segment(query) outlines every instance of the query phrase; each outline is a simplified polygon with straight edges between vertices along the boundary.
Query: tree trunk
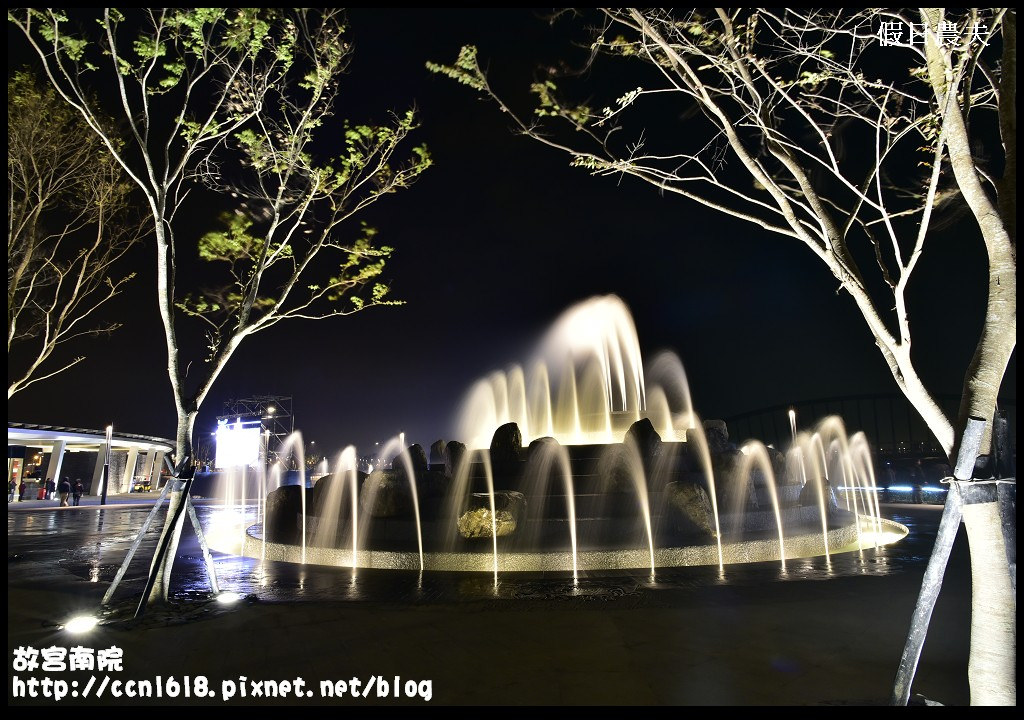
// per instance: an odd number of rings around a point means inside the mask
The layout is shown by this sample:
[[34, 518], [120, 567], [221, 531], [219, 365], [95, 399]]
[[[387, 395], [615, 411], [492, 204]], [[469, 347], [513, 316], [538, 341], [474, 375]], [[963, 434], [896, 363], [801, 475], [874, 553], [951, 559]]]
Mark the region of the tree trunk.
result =
[[970, 655], [968, 671], [972, 705], [986, 705], [1015, 706], [1016, 648], [1015, 620], [1016, 616], [1015, 588], [1012, 579], [995, 484], [968, 484], [963, 516], [970, 546], [972, 574], [972, 609]]
[[[972, 705], [1015, 705], [1015, 594], [995, 492], [985, 492], [997, 486], [985, 483], [969, 495], [980, 496], [981, 502], [965, 502], [964, 521], [969, 540], [972, 572], [972, 612], [969, 675]], [[1016, 327], [1016, 288], [1015, 259], [1010, 249], [1002, 243], [990, 243], [989, 248], [989, 291], [984, 328], [965, 379], [958, 426], [962, 428], [968, 416], [984, 417], [988, 421], [980, 452], [989, 462], [979, 463], [976, 475], [985, 478], [993, 475], [992, 438], [993, 423], [999, 390], [1007, 365], [1015, 347]]]
[[[169, 503], [164, 525], [157, 543], [157, 549], [163, 544], [165, 536], [170, 535], [167, 549], [162, 557], [154, 556], [150, 572], [158, 572], [147, 602], [151, 605], [168, 602], [171, 583], [171, 574], [184, 522], [185, 513], [177, 513], [177, 509], [185, 499], [181, 484], [177, 479], [173, 478], [168, 481], [176, 484], [169, 493]], [[176, 439], [176, 462], [180, 463], [185, 457], [189, 457], [189, 462], [193, 462], [192, 451], [192, 432], [198, 409], [185, 409], [179, 406]], [[173, 522], [174, 515], [178, 515], [178, 523]]]
[[[986, 314], [981, 336], [966, 374], [957, 426], [962, 429], [966, 425], [967, 417], [980, 417], [989, 420], [981, 449], [982, 456], [989, 454], [993, 418], [1001, 384], [1008, 364], [1015, 348], [1016, 332], [1016, 273], [1015, 260], [1011, 249], [1000, 244], [989, 248], [989, 278]], [[953, 458], [958, 449], [954, 448]]]
[[[1011, 567], [994, 483], [961, 483], [964, 490], [963, 520], [968, 536], [972, 574], [971, 640], [968, 671], [972, 705], [1015, 705], [1015, 628], [1016, 612], [1014, 571]], [[1005, 370], [1015, 347], [1015, 260], [1010, 252], [1000, 252], [1001, 244], [993, 243], [989, 248], [989, 290], [986, 314], [981, 336], [965, 377], [957, 427], [956, 442], [949, 461], [955, 463], [968, 417], [984, 418], [986, 424], [980, 450], [982, 456], [990, 455], [992, 432], [998, 394]], [[983, 479], [990, 476], [995, 463], [978, 462], [974, 475]], [[918, 408], [912, 393], [906, 392], [908, 399]], [[1008, 522], [1015, 523], [1015, 516], [1010, 513]]]

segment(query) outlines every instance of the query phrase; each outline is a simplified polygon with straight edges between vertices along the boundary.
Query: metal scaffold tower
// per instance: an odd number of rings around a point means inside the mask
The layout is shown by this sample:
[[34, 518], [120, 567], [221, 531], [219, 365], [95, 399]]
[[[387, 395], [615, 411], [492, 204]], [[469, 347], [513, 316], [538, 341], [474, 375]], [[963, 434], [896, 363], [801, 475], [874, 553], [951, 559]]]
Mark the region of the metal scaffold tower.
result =
[[291, 467], [291, 458], [282, 455], [286, 439], [294, 430], [294, 418], [292, 410], [292, 396], [272, 395], [258, 395], [246, 398], [229, 400], [223, 403], [223, 412], [217, 419], [218, 423], [223, 422], [233, 423], [239, 421], [245, 424], [259, 422], [266, 444], [266, 460], [269, 464], [279, 460], [287, 467]]

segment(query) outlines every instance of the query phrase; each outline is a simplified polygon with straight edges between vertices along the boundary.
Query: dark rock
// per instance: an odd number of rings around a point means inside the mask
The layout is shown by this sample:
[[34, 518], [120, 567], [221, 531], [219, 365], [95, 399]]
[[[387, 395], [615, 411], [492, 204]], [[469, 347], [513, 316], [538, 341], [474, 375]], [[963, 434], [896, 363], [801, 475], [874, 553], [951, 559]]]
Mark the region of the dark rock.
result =
[[635, 474], [643, 474], [643, 463], [635, 447], [624, 444], [609, 445], [600, 459], [597, 470], [601, 492], [617, 493], [636, 492]]
[[725, 421], [717, 419], [709, 419], [703, 421], [703, 425], [704, 433], [709, 450], [713, 455], [723, 453], [734, 449], [733, 445], [729, 442], [729, 435], [728, 428]]
[[[343, 502], [347, 505], [351, 502], [347, 485], [350, 481], [348, 472], [344, 472], [337, 476], [333, 474], [323, 476], [317, 480], [311, 491], [312, 503], [310, 513], [318, 515], [323, 513], [324, 504], [331, 495], [336, 486], [342, 486], [337, 489], [337, 497], [343, 498]], [[356, 487], [358, 491], [367, 475], [363, 472], [357, 471]]]
[[416, 444], [412, 444], [404, 451], [394, 458], [391, 464], [391, 470], [404, 474], [406, 470], [406, 464], [405, 460], [407, 459], [411, 465], [415, 476], [419, 476], [426, 472], [428, 468], [427, 458], [422, 446]]
[[551, 466], [557, 456], [558, 450], [561, 446], [561, 443], [553, 437], [539, 437], [530, 443], [526, 451], [526, 472], [537, 472], [539, 468], [544, 468], [550, 471]]
[[491, 512], [489, 508], [475, 508], [465, 512], [459, 517], [457, 525], [459, 533], [463, 538], [471, 539], [480, 538], [489, 538], [493, 536], [502, 537], [512, 535], [517, 527], [516, 520], [506, 511], [495, 511], [493, 521]]
[[[674, 466], [677, 473], [702, 473], [706, 470], [697, 445], [689, 442], [679, 442], [671, 444]], [[663, 455], [665, 455], [665, 446], [663, 446]]]
[[690, 454], [690, 448], [684, 442], [670, 442], [662, 444], [660, 452], [646, 473], [650, 492], [663, 492], [667, 483], [681, 479], [685, 475], [699, 475], [701, 469], [699, 464], [694, 464], [694, 459]]
[[626, 432], [624, 443], [634, 447], [639, 454], [642, 462], [644, 471], [648, 479], [652, 476], [658, 460], [662, 455], [662, 436], [658, 435], [652, 424], [646, 417], [632, 424]]
[[362, 485], [360, 495], [360, 509], [376, 518], [411, 518], [413, 514], [412, 496], [409, 481], [403, 471], [387, 470], [378, 470], [367, 476]]
[[533, 457], [542, 452], [553, 452], [553, 449], [559, 447], [560, 443], [554, 437], [540, 437], [532, 441], [528, 447], [526, 453], [528, 459]]
[[445, 463], [446, 451], [446, 442], [442, 440], [437, 440], [430, 446], [429, 459], [429, 464], [432, 466], [441, 465]]
[[753, 472], [749, 482], [744, 482], [740, 471], [744, 461], [744, 455], [739, 450], [731, 450], [712, 456], [712, 461], [716, 489], [720, 511], [725, 512], [733, 512], [740, 509], [752, 511], [760, 510], [760, 506], [755, 490], [758, 474]]
[[450, 480], [443, 472], [437, 471], [427, 471], [417, 478], [416, 484], [418, 495], [421, 501], [425, 499], [436, 498], [441, 498], [445, 496], [448, 490], [450, 484]]
[[523, 456], [522, 439], [520, 429], [516, 423], [507, 423], [497, 428], [493, 436], [490, 447], [490, 459], [496, 488], [507, 489], [514, 486], [520, 474], [524, 460]]
[[715, 538], [715, 526], [713, 506], [710, 497], [703, 486], [693, 482], [680, 481], [668, 483], [666, 487], [666, 498], [675, 520], [677, 530], [689, 535], [696, 534]]
[[643, 461], [646, 469], [652, 468], [662, 452], [662, 440], [649, 419], [644, 418], [631, 424], [625, 435], [625, 443], [632, 442], [638, 450]]
[[[380, 470], [372, 473], [363, 480], [360, 493], [360, 508], [376, 518], [402, 518], [411, 519], [415, 516], [412, 488], [404, 470]], [[424, 471], [415, 478], [416, 496], [421, 517], [435, 515], [442, 505], [449, 486], [449, 478], [439, 471]]]
[[778, 485], [789, 484], [798, 484], [802, 480], [797, 476], [789, 477], [786, 470], [786, 461], [784, 453], [771, 446], [767, 446], [766, 450], [769, 456], [774, 476]]
[[493, 434], [490, 449], [490, 454], [492, 463], [508, 460], [517, 461], [521, 460], [522, 448], [522, 436], [517, 423], [511, 422], [498, 427]]
[[463, 443], [456, 441], [450, 441], [445, 445], [444, 458], [444, 474], [450, 478], [454, 478], [457, 474], [461, 463], [466, 456], [466, 447]]
[[[819, 507], [819, 491], [816, 480], [809, 477], [800, 492], [798, 501], [800, 506], [811, 507]], [[838, 503], [834, 488], [828, 481], [821, 479], [824, 484], [826, 512], [831, 515], [832, 510], [838, 508]]]
[[730, 482], [740, 474], [740, 470], [744, 460], [744, 456], [740, 451], [736, 450], [728, 451], [728, 450], [712, 456], [711, 461], [716, 481]]
[[[522, 493], [513, 491], [495, 491], [495, 509], [499, 511], [506, 511], [511, 513], [518, 518], [524, 514], [526, 503], [525, 497]], [[482, 494], [486, 497], [486, 493]]]
[[520, 526], [526, 507], [525, 498], [522, 493], [510, 491], [503, 491], [494, 493], [494, 515], [492, 520], [489, 495], [485, 493], [475, 493], [471, 496], [469, 505], [459, 518], [458, 529], [461, 536], [468, 539], [475, 538], [492, 538], [496, 527], [498, 537], [513, 535]]
[[[298, 541], [300, 533], [299, 520], [302, 510], [302, 495], [304, 488], [298, 485], [286, 485], [269, 492], [266, 499], [266, 539], [272, 542], [292, 544]], [[312, 504], [311, 492], [307, 499]]]
[[442, 471], [428, 471], [417, 478], [416, 483], [421, 518], [433, 518], [439, 515], [444, 505], [451, 481]]

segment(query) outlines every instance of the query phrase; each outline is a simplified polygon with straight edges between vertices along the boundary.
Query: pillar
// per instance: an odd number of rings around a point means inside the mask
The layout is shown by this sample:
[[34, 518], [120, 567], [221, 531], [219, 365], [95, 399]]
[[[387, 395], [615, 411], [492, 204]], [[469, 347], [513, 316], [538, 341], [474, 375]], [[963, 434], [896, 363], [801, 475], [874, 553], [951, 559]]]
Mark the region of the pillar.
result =
[[97, 453], [96, 462], [91, 483], [88, 490], [88, 494], [99, 495], [102, 489], [101, 485], [103, 477], [103, 472], [106, 456], [105, 446], [101, 445]]
[[155, 450], [150, 452], [154, 455], [154, 460], [149, 477], [151, 489], [155, 491], [158, 488], [160, 476], [164, 463], [165, 451], [157, 451]]
[[138, 457], [138, 447], [131, 447], [128, 452], [126, 464], [121, 482], [120, 493], [127, 493], [131, 492], [134, 475]]
[[153, 488], [152, 481], [154, 462], [156, 458], [156, 449], [149, 449], [146, 453], [143, 459], [141, 472], [138, 474], [149, 480], [151, 489]]
[[44, 484], [48, 478], [53, 480], [55, 487], [55, 492], [59, 492], [60, 474], [64, 452], [66, 446], [66, 442], [62, 440], [55, 440], [49, 458], [46, 472], [42, 480]]

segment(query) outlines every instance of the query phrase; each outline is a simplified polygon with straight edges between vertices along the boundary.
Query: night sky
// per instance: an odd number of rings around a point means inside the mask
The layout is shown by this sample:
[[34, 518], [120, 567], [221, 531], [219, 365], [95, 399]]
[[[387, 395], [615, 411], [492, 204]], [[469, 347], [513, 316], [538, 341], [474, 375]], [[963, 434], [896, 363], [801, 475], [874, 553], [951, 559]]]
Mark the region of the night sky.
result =
[[[399, 308], [374, 308], [350, 318], [289, 323], [245, 340], [203, 405], [196, 435], [209, 431], [225, 399], [259, 394], [293, 395], [297, 427], [322, 450], [334, 452], [350, 442], [364, 448], [404, 430], [408, 441], [424, 444], [450, 437], [460, 400], [474, 379], [527, 357], [544, 329], [568, 306], [594, 295], [615, 293], [632, 308], [645, 358], [664, 348], [678, 352], [687, 370], [696, 408], [705, 417], [722, 417], [781, 403], [864, 393], [897, 393], [897, 388], [852, 301], [820, 263], [798, 241], [777, 236], [628, 179], [596, 178], [568, 165], [568, 157], [511, 133], [509, 120], [471, 90], [425, 70], [425, 61], [453, 62], [461, 44], [477, 44], [494, 86], [520, 108], [538, 65], [578, 56], [565, 21], [553, 27], [530, 10], [351, 10], [350, 14], [355, 53], [337, 114], [358, 121], [384, 121], [386, 112], [417, 105], [423, 124], [414, 139], [429, 145], [436, 164], [411, 188], [378, 202], [362, 218], [379, 229], [378, 240], [397, 249], [385, 272], [394, 296], [408, 302]], [[17, 395], [8, 405], [9, 420], [100, 429], [112, 421], [118, 430], [173, 437], [174, 414], [153, 287], [153, 249], [149, 243], [131, 255], [138, 277], [107, 311], [126, 324], [117, 334], [78, 348], [90, 357], [68, 372]], [[927, 381], [940, 393], [958, 394], [979, 326], [984, 297], [955, 287], [951, 265], [984, 291], [984, 250], [970, 222], [958, 221], [935, 237], [923, 260], [911, 298], [917, 352]], [[16, 36], [9, 32], [9, 70], [31, 60]], [[1015, 400], [1015, 359], [1004, 383], [1004, 395]]]

